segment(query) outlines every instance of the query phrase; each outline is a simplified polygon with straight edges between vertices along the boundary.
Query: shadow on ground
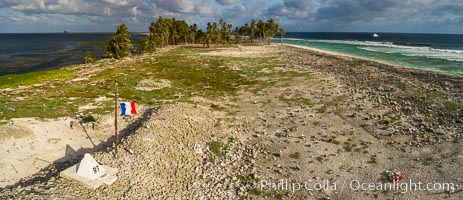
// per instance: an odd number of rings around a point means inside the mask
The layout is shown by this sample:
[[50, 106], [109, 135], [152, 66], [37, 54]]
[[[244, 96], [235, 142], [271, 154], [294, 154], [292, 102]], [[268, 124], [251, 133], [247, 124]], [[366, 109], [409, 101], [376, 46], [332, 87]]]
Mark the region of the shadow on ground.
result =
[[[27, 177], [22, 179], [18, 182], [0, 189], [0, 194], [5, 189], [12, 188], [20, 186], [23, 188], [27, 187], [36, 183], [45, 183], [49, 181], [53, 177], [58, 177], [60, 172], [77, 163], [82, 159], [85, 153], [90, 153], [100, 151], [111, 152], [113, 149], [113, 144], [115, 140], [115, 136], [114, 135], [105, 141], [91, 148], [83, 148], [75, 150], [69, 145], [66, 146], [65, 155], [61, 158], [56, 160], [52, 163], [35, 174], [30, 177], [32, 178]], [[156, 113], [159, 107], [147, 109], [137, 120], [123, 129], [119, 131], [119, 142], [124, 138], [129, 135], [133, 133], [142, 126], [144, 122], [148, 121], [152, 115]], [[45, 189], [51, 186], [43, 185], [44, 189]], [[25, 191], [28, 193], [34, 193], [34, 191]]]

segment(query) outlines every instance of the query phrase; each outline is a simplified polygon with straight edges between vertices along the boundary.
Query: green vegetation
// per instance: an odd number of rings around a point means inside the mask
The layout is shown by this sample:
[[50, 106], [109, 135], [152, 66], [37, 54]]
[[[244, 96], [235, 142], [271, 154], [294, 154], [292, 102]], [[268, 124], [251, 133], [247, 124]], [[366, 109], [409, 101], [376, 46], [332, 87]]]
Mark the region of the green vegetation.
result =
[[[260, 20], [256, 23], [253, 19], [250, 27], [247, 23], [240, 27], [235, 27], [233, 30], [233, 25], [228, 23], [222, 19], [217, 22], [207, 22], [206, 31], [200, 30], [196, 24], [190, 25], [183, 20], [178, 20], [174, 18], [165, 18], [160, 15], [156, 22], [152, 22], [149, 26], [149, 35], [144, 37], [140, 42], [139, 49], [138, 49], [140, 53], [153, 53], [157, 47], [165, 47], [169, 45], [186, 44], [202, 44], [208, 47], [212, 44], [229, 44], [234, 40], [235, 43], [242, 42], [246, 42], [246, 38], [250, 38], [250, 42], [253, 43], [255, 38], [258, 38], [260, 42], [270, 44], [271, 40], [276, 33], [280, 33], [281, 39], [286, 34], [283, 28], [278, 29], [278, 24], [271, 18], [266, 21]], [[229, 36], [234, 34], [234, 38]]]
[[429, 100], [431, 100], [439, 97], [443, 95], [436, 93], [427, 93], [426, 95], [425, 93], [424, 99]]
[[132, 44], [130, 40], [130, 32], [128, 31], [128, 27], [123, 23], [117, 27], [117, 30], [115, 34], [106, 41], [105, 50], [106, 55], [111, 58], [115, 58], [118, 59], [131, 55]]
[[354, 145], [350, 145], [352, 144], [348, 142], [344, 142], [343, 147], [343, 149], [347, 152], [351, 152], [353, 147], [356, 147]]
[[275, 199], [281, 200], [282, 198], [283, 200], [284, 195], [280, 193], [279, 193], [275, 195]]
[[[0, 120], [18, 117], [28, 117], [51, 118], [66, 116], [74, 116], [80, 106], [92, 104], [98, 108], [88, 110], [80, 114], [105, 114], [110, 112], [114, 109], [112, 100], [114, 89], [114, 80], [120, 80], [124, 84], [119, 84], [119, 95], [120, 99], [135, 100], [139, 104], [150, 105], [159, 105], [172, 102], [189, 102], [190, 97], [197, 96], [212, 99], [227, 96], [235, 96], [240, 89], [259, 92], [270, 85], [265, 81], [258, 80], [259, 77], [268, 76], [280, 80], [291, 80], [293, 73], [284, 74], [280, 77], [275, 74], [267, 74], [259, 71], [263, 68], [272, 68], [279, 65], [279, 61], [275, 59], [239, 58], [201, 55], [197, 53], [206, 53], [212, 49], [189, 47], [180, 47], [170, 51], [125, 64], [118, 64], [126, 61], [96, 61], [93, 66], [84, 66], [37, 72], [25, 74], [0, 76], [0, 89], [7, 88], [16, 88], [21, 85], [31, 87], [18, 93], [19, 92], [8, 92], [0, 97], [0, 103], [4, 106], [0, 106]], [[136, 84], [144, 79], [168, 79], [171, 83], [171, 87], [150, 91], [135, 91]], [[78, 74], [91, 72], [93, 76], [85, 76], [85, 79], [71, 82]], [[228, 66], [247, 66], [242, 70], [231, 70]], [[221, 111], [226, 109], [217, 105], [211, 105], [212, 109]], [[98, 97], [110, 98], [105, 101], [95, 102]], [[44, 86], [32, 86], [39, 83]], [[46, 107], [49, 112], [43, 112]], [[115, 65], [119, 67], [107, 68]], [[98, 68], [102, 70], [91, 71]]]
[[317, 109], [316, 108], [317, 113], [325, 113], [327, 111], [327, 107], [328, 106], [324, 105], [323, 106]]
[[330, 141], [332, 142], [331, 143], [338, 145], [342, 142], [339, 141], [334, 139]]
[[219, 127], [221, 124], [222, 119], [217, 119], [214, 124], [214, 127]]
[[338, 145], [342, 143], [341, 142], [335, 139], [338, 137], [334, 136], [331, 136], [329, 140], [327, 141], [330, 143]]
[[25, 74], [15, 74], [0, 76], [0, 89], [9, 88], [16, 88], [19, 86], [26, 86], [35, 84], [44, 83], [49, 81], [52, 82], [64, 80], [71, 78], [75, 76], [76, 71], [73, 69], [65, 68], [67, 69], [51, 70], [37, 72], [33, 72]]
[[103, 50], [105, 46], [105, 42], [103, 41], [87, 41], [85, 42], [78, 42], [77, 45], [89, 45], [98, 46], [102, 48]]
[[374, 158], [370, 158], [369, 162], [368, 160], [367, 163], [372, 164], [377, 164], [377, 160]]
[[290, 153], [289, 157], [295, 159], [299, 159], [301, 156], [300, 152], [296, 152], [291, 154]]
[[394, 115], [389, 113], [385, 113], [387, 114], [382, 115], [388, 118], [389, 119], [389, 123], [392, 124], [398, 121], [400, 121], [401, 118], [400, 115]]
[[286, 31], [282, 28], [281, 27], [278, 31], [278, 32], [280, 36], [280, 43], [282, 43], [282, 39], [286, 36]]
[[247, 183], [251, 181], [252, 181], [252, 179], [248, 177], [246, 177], [242, 175], [238, 175], [236, 176], [237, 180], [241, 181], [243, 183]]
[[434, 159], [432, 159], [434, 158], [430, 156], [428, 157], [427, 157], [423, 160], [422, 165], [427, 166], [431, 165]]
[[446, 108], [447, 110], [452, 111], [456, 111], [460, 109], [461, 107], [461, 105], [457, 103], [450, 101], [447, 101], [443, 102], [443, 104]]
[[92, 56], [90, 51], [86, 51], [86, 53], [84, 55], [84, 61], [86, 64], [90, 63], [94, 63], [95, 59], [96, 58]]
[[216, 160], [215, 157], [210, 156], [209, 158], [208, 156], [208, 162], [215, 163]]
[[207, 143], [207, 144], [210, 150], [215, 156], [222, 157], [226, 155], [228, 148], [228, 146], [223, 144], [222, 142], [218, 141], [214, 141]]
[[256, 187], [252, 189], [251, 190], [250, 192], [254, 195], [259, 196], [263, 194], [263, 192], [257, 188]]

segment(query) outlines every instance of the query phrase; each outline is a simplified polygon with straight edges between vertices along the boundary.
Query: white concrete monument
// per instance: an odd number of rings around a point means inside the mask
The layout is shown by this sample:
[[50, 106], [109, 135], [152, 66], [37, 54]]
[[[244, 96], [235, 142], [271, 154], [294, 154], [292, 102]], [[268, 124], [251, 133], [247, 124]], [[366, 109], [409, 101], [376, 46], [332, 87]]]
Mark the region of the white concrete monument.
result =
[[90, 188], [95, 189], [99, 187], [104, 183], [105, 184], [110, 185], [115, 182], [117, 179], [116, 173], [117, 175], [118, 170], [104, 165], [100, 165], [90, 154], [86, 153], [80, 163], [77, 164], [61, 172], [60, 175], [62, 177], [73, 179], [78, 181]]

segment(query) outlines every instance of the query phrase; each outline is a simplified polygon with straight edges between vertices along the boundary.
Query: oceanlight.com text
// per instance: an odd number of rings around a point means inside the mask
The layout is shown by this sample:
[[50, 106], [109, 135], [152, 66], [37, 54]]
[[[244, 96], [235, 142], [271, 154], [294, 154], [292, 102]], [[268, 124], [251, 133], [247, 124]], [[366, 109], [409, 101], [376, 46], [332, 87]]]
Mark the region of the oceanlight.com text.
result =
[[361, 191], [384, 191], [389, 190], [396, 191], [400, 191], [405, 193], [409, 191], [452, 191], [456, 186], [452, 183], [442, 183], [436, 182], [424, 183], [420, 181], [415, 182], [410, 179], [407, 181], [395, 182], [397, 181], [382, 183], [384, 182], [364, 182], [357, 180], [351, 180], [349, 186], [350, 189], [356, 191], [360, 190]]
[[454, 183], [446, 183], [434, 182], [424, 183], [420, 181], [415, 182], [410, 179], [407, 181], [377, 182], [370, 182], [358, 180], [346, 180], [337, 183], [328, 179], [317, 180], [311, 179], [303, 181], [298, 181], [286, 179], [281, 179], [275, 180], [269, 179], [260, 181], [260, 190], [265, 191], [288, 191], [294, 193], [300, 191], [307, 191], [330, 190], [334, 191], [348, 189], [355, 191], [399, 191], [403, 193], [411, 191], [452, 191], [456, 188]]

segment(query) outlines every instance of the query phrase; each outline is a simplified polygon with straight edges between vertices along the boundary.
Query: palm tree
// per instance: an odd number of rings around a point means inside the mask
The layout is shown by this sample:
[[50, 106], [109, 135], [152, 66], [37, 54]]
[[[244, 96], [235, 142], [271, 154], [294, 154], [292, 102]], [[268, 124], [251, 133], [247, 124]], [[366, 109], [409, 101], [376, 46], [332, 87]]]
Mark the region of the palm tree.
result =
[[151, 33], [150, 35], [143, 37], [140, 41], [140, 43], [138, 47], [138, 51], [140, 54], [147, 53], [153, 53], [156, 51], [156, 47], [159, 40], [157, 40]]
[[265, 30], [266, 24], [261, 20], [260, 19], [257, 23], [257, 28], [259, 32], [259, 40], [262, 42], [265, 36]]
[[255, 42], [253, 41], [254, 39], [256, 28], [257, 28], [255, 19], [253, 19], [251, 23], [250, 30], [251, 33], [250, 34], [251, 43]]
[[273, 37], [278, 31], [278, 26], [272, 18], [270, 18], [264, 25], [264, 38], [269, 46], [270, 42], [271, 44], [271, 40]]
[[107, 56], [114, 58], [119, 59], [126, 56], [131, 55], [132, 44], [130, 40], [130, 31], [129, 33], [128, 28], [123, 22], [121, 25], [117, 27], [117, 30], [115, 34], [107, 40], [106, 45], [106, 49], [105, 51]]
[[207, 27], [206, 29], [207, 31], [205, 37], [205, 43], [206, 47], [210, 47], [209, 44], [211, 42], [213, 31], [213, 27], [210, 22], [207, 23]]
[[194, 44], [196, 43], [197, 31], [198, 31], [197, 26], [197, 24], [194, 24], [190, 26], [189, 31], [189, 35], [191, 43]]
[[250, 28], [247, 22], [246, 24], [245, 22], [244, 27], [243, 25], [240, 29], [240, 34], [246, 36], [250, 36]]
[[240, 41], [241, 39], [240, 30], [239, 26], [238, 28], [237, 26], [233, 32], [234, 38], [235, 40], [235, 44], [238, 44]]
[[278, 32], [279, 32], [280, 36], [280, 43], [282, 43], [282, 39], [286, 36], [286, 33], [284, 29], [282, 28], [280, 28]]

